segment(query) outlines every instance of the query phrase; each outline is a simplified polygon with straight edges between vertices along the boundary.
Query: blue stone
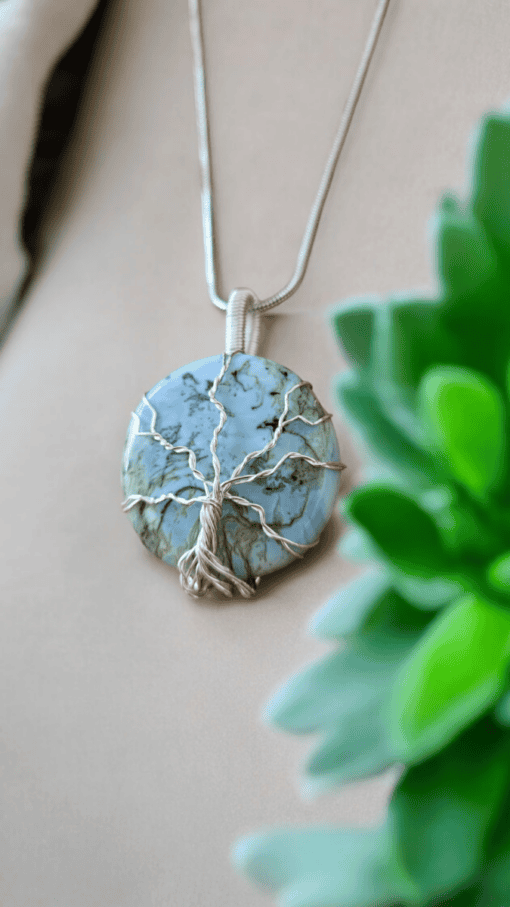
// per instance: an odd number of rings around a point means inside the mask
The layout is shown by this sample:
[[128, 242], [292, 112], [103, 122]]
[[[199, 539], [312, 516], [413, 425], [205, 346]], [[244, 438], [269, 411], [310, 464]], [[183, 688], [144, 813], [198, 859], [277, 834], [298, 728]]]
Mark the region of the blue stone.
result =
[[[207, 487], [190, 469], [189, 454], [167, 449], [154, 436], [154, 431], [172, 445], [194, 450], [197, 468], [209, 484], [215, 478], [210, 444], [220, 420], [220, 411], [208, 394], [225, 361], [222, 354], [197, 361], [173, 372], [149, 391], [132, 416], [125, 443], [122, 467], [122, 485], [127, 501], [132, 494], [155, 498], [170, 492], [183, 500], [206, 495]], [[243, 477], [274, 467], [287, 452], [302, 454], [321, 462], [337, 463], [338, 469], [315, 466], [300, 458], [287, 458], [271, 476], [233, 485], [230, 492], [264, 508], [267, 524], [287, 540], [305, 545], [315, 543], [331, 515], [341, 484], [338, 442], [330, 419], [313, 426], [297, 418], [284, 428], [274, 447], [244, 466]], [[217, 438], [217, 453], [221, 466], [220, 481], [228, 480], [247, 454], [263, 449], [272, 438], [284, 408], [286, 392], [303, 381], [289, 369], [264, 358], [237, 352], [231, 357], [215, 396], [225, 408], [226, 420]], [[290, 564], [295, 555], [262, 531], [260, 516], [254, 509], [224, 499], [218, 527], [217, 557], [239, 577], [249, 581]], [[170, 499], [157, 504], [139, 502], [126, 512], [145, 546], [168, 564], [175, 566], [182, 555], [195, 545], [200, 528], [201, 503], [185, 504]], [[299, 414], [312, 423], [326, 415], [309, 384], [291, 391], [287, 420]]]

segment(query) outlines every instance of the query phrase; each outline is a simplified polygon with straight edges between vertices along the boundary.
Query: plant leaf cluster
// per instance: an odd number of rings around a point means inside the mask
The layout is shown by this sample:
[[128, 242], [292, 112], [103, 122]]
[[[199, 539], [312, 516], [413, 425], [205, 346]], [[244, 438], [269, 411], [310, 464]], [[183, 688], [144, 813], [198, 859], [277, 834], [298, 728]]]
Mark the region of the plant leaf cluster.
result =
[[443, 195], [430, 226], [439, 290], [433, 299], [401, 295], [385, 300], [370, 298], [348, 300], [332, 314], [333, 328], [351, 367], [336, 380], [341, 409], [369, 460], [377, 465], [371, 480], [349, 493], [341, 510], [350, 527], [340, 546], [344, 555], [369, 566], [313, 617], [311, 632], [335, 644], [332, 651], [291, 678], [267, 705], [265, 718], [289, 733], [316, 735], [317, 743], [305, 767], [306, 779], [319, 790], [372, 777], [395, 765], [401, 770], [383, 824], [377, 829], [285, 828], [255, 834], [237, 843], [233, 858], [239, 870], [277, 896], [280, 907], [433, 907], [510, 907], [510, 459], [508, 423], [510, 412], [510, 111], [503, 110], [484, 115], [471, 141], [472, 188], [465, 203], [450, 193]]

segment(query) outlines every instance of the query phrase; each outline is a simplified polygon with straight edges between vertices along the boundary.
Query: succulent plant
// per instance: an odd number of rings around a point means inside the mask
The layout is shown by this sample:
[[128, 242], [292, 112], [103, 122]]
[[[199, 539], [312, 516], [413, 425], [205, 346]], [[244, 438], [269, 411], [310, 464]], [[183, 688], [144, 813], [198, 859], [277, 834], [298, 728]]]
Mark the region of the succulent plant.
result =
[[320, 735], [306, 767], [306, 776], [324, 788], [373, 776], [395, 765], [400, 770], [382, 826], [374, 829], [286, 828], [260, 832], [237, 842], [232, 857], [239, 871], [277, 895], [280, 907], [370, 907], [445, 904], [455, 907], [508, 907], [510, 903], [510, 473], [508, 422], [510, 400], [510, 109], [485, 114], [471, 139], [472, 189], [464, 203], [450, 192], [442, 197], [430, 226], [439, 288], [436, 298], [351, 299], [344, 302], [331, 316], [335, 332], [352, 367], [336, 380], [341, 407], [372, 466], [372, 477], [343, 500], [342, 512], [350, 527], [341, 544], [343, 555], [369, 566], [313, 617], [311, 631], [338, 644], [334, 650], [289, 680], [267, 706], [265, 718], [285, 732]]

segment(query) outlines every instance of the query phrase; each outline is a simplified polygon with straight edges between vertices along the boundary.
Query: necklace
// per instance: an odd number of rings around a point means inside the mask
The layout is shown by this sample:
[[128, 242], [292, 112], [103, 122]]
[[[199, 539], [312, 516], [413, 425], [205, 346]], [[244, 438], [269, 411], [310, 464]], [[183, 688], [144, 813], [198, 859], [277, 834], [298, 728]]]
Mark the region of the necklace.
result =
[[126, 497], [122, 505], [145, 546], [162, 560], [178, 568], [183, 589], [197, 599], [214, 590], [222, 596], [253, 596], [262, 576], [283, 567], [316, 545], [338, 498], [343, 465], [331, 419], [313, 393], [312, 386], [285, 367], [257, 355], [261, 313], [280, 304], [296, 292], [305, 275], [320, 217], [384, 18], [389, 0], [379, 0], [357, 73], [308, 220], [292, 278], [284, 288], [266, 300], [259, 300], [250, 289], [236, 288], [225, 301], [218, 294], [214, 238], [214, 218], [200, 0], [189, 0], [190, 27], [194, 60], [195, 101], [202, 185], [202, 215], [207, 288], [213, 304], [226, 312], [226, 352], [178, 368], [147, 392], [131, 417], [123, 453], [122, 484]]

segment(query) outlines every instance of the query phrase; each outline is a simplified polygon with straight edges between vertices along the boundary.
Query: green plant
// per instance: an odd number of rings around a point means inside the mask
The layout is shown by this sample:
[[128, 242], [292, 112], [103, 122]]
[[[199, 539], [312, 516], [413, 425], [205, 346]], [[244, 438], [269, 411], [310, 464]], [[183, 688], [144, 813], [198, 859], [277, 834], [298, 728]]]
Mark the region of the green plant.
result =
[[332, 828], [278, 829], [245, 838], [234, 849], [233, 862], [252, 880], [279, 894], [281, 907], [368, 907], [445, 904], [455, 907], [508, 907], [510, 900], [510, 464], [507, 439], [510, 398], [510, 111], [488, 113], [478, 126], [472, 146], [472, 191], [466, 203], [444, 194], [431, 225], [439, 285], [438, 298], [350, 299], [332, 314], [335, 331], [353, 368], [340, 376], [337, 386], [343, 411], [377, 467], [375, 477], [345, 498], [342, 514], [353, 525], [340, 546], [344, 554], [371, 565], [314, 617], [311, 629], [316, 635], [339, 642], [337, 649], [292, 678], [269, 703], [265, 717], [279, 728], [298, 734], [320, 734], [319, 744], [306, 766], [307, 776], [323, 787], [373, 776], [394, 765], [401, 769], [381, 828], [354, 831]]

